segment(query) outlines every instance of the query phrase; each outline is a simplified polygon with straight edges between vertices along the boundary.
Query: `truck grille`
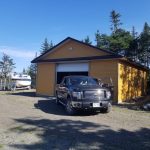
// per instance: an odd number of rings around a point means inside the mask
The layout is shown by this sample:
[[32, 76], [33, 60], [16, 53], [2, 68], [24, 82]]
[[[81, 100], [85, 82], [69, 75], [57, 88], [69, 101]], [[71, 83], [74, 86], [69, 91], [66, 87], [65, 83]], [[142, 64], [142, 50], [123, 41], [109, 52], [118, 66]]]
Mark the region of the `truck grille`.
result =
[[98, 100], [102, 99], [105, 99], [106, 97], [106, 92], [107, 91], [103, 90], [99, 93], [95, 90], [90, 90], [92, 91], [84, 91], [83, 93], [83, 97], [87, 99], [100, 99]]

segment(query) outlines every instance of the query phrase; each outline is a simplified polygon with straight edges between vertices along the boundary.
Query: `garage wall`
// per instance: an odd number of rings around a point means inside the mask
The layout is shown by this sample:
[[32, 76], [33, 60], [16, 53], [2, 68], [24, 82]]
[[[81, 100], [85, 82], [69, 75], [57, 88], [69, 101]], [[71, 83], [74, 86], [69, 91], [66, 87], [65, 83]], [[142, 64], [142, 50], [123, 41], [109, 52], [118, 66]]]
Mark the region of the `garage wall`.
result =
[[44, 59], [50, 59], [63, 58], [67, 58], [82, 57], [95, 56], [108, 55], [108, 53], [104, 52], [88, 46], [83, 44], [77, 43], [79, 42], [71, 41], [67, 41], [69, 42], [65, 43], [57, 48], [52, 52], [48, 54], [48, 55], [43, 58]]
[[119, 82], [118, 86], [119, 90], [118, 97], [119, 102], [127, 101], [136, 97], [138, 97], [146, 94], [146, 73], [147, 75], [146, 71], [143, 70], [137, 67], [136, 67], [124, 62], [120, 62], [118, 65], [119, 72], [119, 76], [118, 80]]
[[[93, 77], [100, 78], [105, 83], [110, 83], [110, 79], [111, 77], [113, 82], [114, 88], [114, 101], [118, 102], [120, 103], [131, 99], [137, 97], [147, 94], [146, 93], [147, 82], [146, 84], [147, 73], [146, 71], [141, 69], [136, 66], [136, 67], [124, 62], [120, 62], [117, 60], [95, 60], [89, 62], [89, 75]], [[53, 63], [41, 63], [39, 64], [38, 65], [38, 69], [36, 85], [36, 93], [39, 95], [48, 95], [50, 96], [54, 95], [54, 91], [56, 78], [56, 65]]]
[[36, 83], [36, 93], [39, 95], [46, 95], [50, 96], [54, 95], [55, 79], [55, 64], [53, 63], [43, 63], [41, 64], [42, 63], [38, 64], [37, 76]]
[[113, 82], [114, 88], [114, 101], [116, 101], [117, 103], [118, 97], [118, 64], [117, 60], [96, 60], [98, 61], [94, 60], [96, 61], [91, 61], [90, 64], [90, 68], [89, 72], [90, 76], [102, 79], [102, 80], [104, 83], [108, 83], [109, 85], [110, 81], [110, 77], [111, 77]]

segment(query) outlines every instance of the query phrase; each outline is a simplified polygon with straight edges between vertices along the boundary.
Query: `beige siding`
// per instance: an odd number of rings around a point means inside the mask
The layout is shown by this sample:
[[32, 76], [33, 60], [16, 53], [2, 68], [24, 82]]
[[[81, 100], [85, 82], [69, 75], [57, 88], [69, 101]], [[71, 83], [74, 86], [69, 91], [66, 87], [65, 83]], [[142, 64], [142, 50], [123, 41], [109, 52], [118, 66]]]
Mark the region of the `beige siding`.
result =
[[55, 64], [51, 63], [42, 63], [38, 64], [37, 80], [36, 83], [37, 84], [36, 87], [36, 93], [40, 95], [47, 95], [49, 96], [54, 95], [55, 79]]
[[118, 99], [118, 69], [117, 60], [104, 60], [106, 61], [102, 60], [104, 61], [96, 60], [98, 61], [91, 61], [90, 64], [90, 73], [89, 71], [90, 76], [102, 79], [103, 82], [106, 83], [110, 84], [110, 78], [112, 79], [114, 87], [114, 101], [117, 101]]
[[67, 58], [82, 57], [95, 56], [108, 55], [108, 53], [104, 52], [88, 46], [86, 45], [81, 44], [74, 41], [70, 41], [66, 43], [57, 48], [50, 53], [46, 56], [45, 55], [44, 59], [50, 59], [63, 58]]

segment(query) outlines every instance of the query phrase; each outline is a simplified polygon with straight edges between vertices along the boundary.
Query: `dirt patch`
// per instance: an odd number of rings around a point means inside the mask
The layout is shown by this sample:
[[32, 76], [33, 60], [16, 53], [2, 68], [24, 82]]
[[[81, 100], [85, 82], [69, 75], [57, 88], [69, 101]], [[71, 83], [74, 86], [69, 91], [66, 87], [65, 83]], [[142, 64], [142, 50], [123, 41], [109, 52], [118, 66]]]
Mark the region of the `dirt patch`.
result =
[[129, 149], [139, 149], [141, 150], [150, 149], [150, 113], [140, 110], [136, 111], [127, 107], [113, 106], [112, 111], [108, 114], [83, 113], [75, 116], [68, 116], [62, 106], [57, 106], [55, 103], [55, 98], [49, 97], [51, 98], [35, 97], [35, 91], [31, 90], [32, 91], [18, 91], [14, 93], [8, 92], [10, 93], [0, 93], [0, 149], [22, 150], [27, 149], [46, 150], [53, 149], [62, 150], [66, 149], [70, 150], [79, 149], [106, 149], [115, 150], [120, 149], [124, 150]]

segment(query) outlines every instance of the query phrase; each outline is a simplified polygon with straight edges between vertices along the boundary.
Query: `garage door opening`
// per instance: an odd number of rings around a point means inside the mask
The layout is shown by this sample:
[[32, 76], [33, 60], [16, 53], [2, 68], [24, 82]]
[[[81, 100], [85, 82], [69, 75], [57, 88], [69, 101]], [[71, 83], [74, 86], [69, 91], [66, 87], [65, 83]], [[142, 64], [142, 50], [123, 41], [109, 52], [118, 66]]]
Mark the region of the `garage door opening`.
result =
[[57, 72], [57, 84], [61, 84], [60, 83], [65, 76], [75, 75], [79, 75], [88, 76], [88, 72]]
[[64, 63], [60, 64], [57, 64], [56, 73], [56, 77], [57, 81], [56, 79], [57, 84], [58, 84], [62, 81], [63, 77], [73, 75], [81, 75], [88, 76], [89, 66], [89, 64], [87, 63]]

